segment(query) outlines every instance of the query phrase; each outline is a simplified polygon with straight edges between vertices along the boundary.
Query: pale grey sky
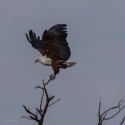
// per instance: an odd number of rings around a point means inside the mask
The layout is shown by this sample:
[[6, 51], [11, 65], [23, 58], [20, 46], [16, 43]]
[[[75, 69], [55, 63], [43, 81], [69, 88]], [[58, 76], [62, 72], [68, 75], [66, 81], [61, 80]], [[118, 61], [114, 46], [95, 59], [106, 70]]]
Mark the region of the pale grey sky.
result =
[[[44, 125], [92, 125], [97, 125], [98, 119], [96, 115], [98, 110], [98, 106], [100, 98], [102, 99], [102, 111], [113, 106], [117, 105], [120, 99], [125, 99], [125, 5], [125, 0], [47, 0], [36, 1], [34, 0], [19, 0], [21, 1], [13, 0], [10, 1], [6, 0], [0, 0], [0, 58], [1, 56], [0, 68], [0, 125], [35, 125], [35, 122], [20, 118], [22, 115], [29, 116], [23, 109], [22, 104], [26, 105], [30, 110], [35, 112], [35, 108], [39, 106], [41, 94], [40, 90], [34, 90], [35, 85], [40, 85], [43, 78], [47, 80], [49, 75], [53, 72], [51, 67], [46, 67], [38, 63], [36, 65], [34, 62], [37, 57], [41, 56], [39, 52], [32, 48], [25, 37], [25, 33], [27, 33], [29, 29], [32, 29], [36, 34], [41, 36], [44, 30], [47, 29], [56, 24], [63, 23], [67, 24], [68, 35], [67, 39], [72, 53], [70, 60], [75, 61], [79, 64], [65, 70], [61, 70], [56, 79], [49, 84], [48, 89], [50, 93], [55, 95], [55, 99], [61, 98], [61, 101], [49, 108], [44, 121]], [[106, 123], [106, 125], [118, 125], [125, 115], [125, 109], [117, 117]]]

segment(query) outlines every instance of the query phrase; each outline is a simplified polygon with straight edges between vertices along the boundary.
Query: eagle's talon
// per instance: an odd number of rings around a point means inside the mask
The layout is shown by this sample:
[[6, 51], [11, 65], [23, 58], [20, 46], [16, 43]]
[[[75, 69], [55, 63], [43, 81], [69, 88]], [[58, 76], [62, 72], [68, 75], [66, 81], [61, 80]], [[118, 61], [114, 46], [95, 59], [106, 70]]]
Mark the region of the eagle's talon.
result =
[[53, 75], [52, 73], [49, 77], [51, 77], [49, 78], [53, 77]]
[[51, 80], [57, 79], [55, 77], [55, 76], [56, 75], [51, 74], [50, 76]]

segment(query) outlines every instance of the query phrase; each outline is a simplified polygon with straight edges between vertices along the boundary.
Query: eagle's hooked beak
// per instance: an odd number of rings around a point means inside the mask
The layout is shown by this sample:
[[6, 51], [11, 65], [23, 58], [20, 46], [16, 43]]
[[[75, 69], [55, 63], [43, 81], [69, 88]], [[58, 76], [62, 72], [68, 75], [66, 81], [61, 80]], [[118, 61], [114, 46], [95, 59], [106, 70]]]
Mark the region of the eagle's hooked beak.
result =
[[34, 63], [39, 62], [37, 58], [35, 61], [36, 62]]

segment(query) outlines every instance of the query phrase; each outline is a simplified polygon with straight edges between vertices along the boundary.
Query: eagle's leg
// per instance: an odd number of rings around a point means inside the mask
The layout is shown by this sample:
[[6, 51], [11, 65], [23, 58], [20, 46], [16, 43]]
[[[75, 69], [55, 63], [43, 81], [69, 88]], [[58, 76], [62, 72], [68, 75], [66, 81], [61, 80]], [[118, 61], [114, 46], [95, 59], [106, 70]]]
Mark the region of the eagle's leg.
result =
[[63, 68], [64, 69], [68, 67], [64, 64], [64, 60], [60, 60], [55, 63], [57, 64], [59, 68]]
[[53, 79], [51, 80], [55, 79], [56, 74], [60, 73], [59, 72], [59, 68], [57, 64], [55, 64], [57, 63], [53, 61], [52, 63], [52, 67], [54, 72], [54, 76], [53, 74], [49, 76]]
[[64, 64], [62, 64], [58, 65], [59, 68], [63, 68], [64, 69], [68, 67]]

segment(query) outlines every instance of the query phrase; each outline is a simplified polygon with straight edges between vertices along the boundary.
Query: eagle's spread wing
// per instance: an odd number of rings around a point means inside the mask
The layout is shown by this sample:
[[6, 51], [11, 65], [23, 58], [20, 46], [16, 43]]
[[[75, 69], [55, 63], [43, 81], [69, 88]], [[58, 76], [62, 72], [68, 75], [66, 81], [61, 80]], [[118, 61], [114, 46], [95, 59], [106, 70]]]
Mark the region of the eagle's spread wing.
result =
[[44, 42], [41, 41], [39, 35], [37, 38], [36, 35], [32, 30], [29, 30], [29, 37], [26, 33], [26, 36], [27, 40], [31, 43], [32, 47], [36, 49], [44, 56], [46, 53], [46, 48]]
[[43, 56], [46, 55], [47, 57], [52, 59], [52, 67], [54, 71], [54, 75], [58, 74], [59, 72], [59, 68], [66, 68], [65, 64], [64, 66], [63, 63], [64, 61], [68, 60], [71, 54], [70, 49], [66, 40], [67, 35], [66, 26], [68, 25], [64, 24], [58, 24], [52, 27], [47, 31], [46, 29], [44, 32], [42, 38], [42, 40], [40, 40], [40, 36], [36, 37], [35, 33], [31, 30], [29, 30], [29, 35], [26, 34], [26, 36], [27, 40], [31, 43], [32, 47], [38, 50]]
[[64, 24], [58, 24], [52, 27], [47, 31], [48, 30], [45, 30], [42, 37], [42, 41], [43, 41], [46, 47], [47, 53], [47, 57], [51, 58], [52, 60], [56, 60], [61, 59], [66, 61], [67, 60], [68, 60], [71, 54], [70, 49], [66, 40], [67, 35], [66, 26], [68, 25]]

